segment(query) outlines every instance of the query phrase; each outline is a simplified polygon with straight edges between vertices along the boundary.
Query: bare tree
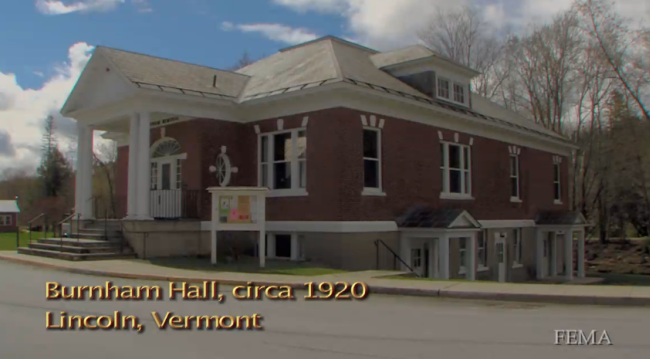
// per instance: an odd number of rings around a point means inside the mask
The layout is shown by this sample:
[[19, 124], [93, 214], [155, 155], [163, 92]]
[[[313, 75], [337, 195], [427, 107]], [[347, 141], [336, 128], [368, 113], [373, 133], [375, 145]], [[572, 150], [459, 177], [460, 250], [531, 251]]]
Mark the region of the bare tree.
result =
[[419, 31], [418, 35], [420, 39], [426, 46], [443, 55], [459, 63], [483, 73], [473, 81], [473, 90], [480, 95], [490, 99], [495, 98], [512, 68], [504, 58], [505, 36], [500, 36], [498, 29], [486, 22], [478, 7], [464, 6], [451, 10], [446, 10], [439, 8], [427, 27]]
[[583, 31], [597, 43], [604, 59], [609, 65], [613, 71], [614, 76], [619, 80], [626, 93], [634, 102], [646, 120], [650, 120], [650, 112], [647, 107], [648, 95], [650, 91], [650, 29], [646, 27], [638, 30], [633, 30], [627, 25], [630, 21], [617, 14], [611, 3], [604, 0], [581, 0], [576, 2], [576, 7], [582, 16], [581, 23]]
[[101, 180], [98, 185], [100, 191], [108, 193], [102, 193], [105, 215], [108, 215], [109, 206], [112, 214], [117, 216], [117, 209], [115, 191], [115, 179], [117, 159], [117, 144], [114, 140], [107, 143], [101, 143], [96, 149], [93, 154], [95, 165], [101, 169], [102, 173]]
[[230, 68], [232, 71], [236, 71], [245, 67], [255, 62], [246, 49], [241, 56], [237, 61], [235, 65]]

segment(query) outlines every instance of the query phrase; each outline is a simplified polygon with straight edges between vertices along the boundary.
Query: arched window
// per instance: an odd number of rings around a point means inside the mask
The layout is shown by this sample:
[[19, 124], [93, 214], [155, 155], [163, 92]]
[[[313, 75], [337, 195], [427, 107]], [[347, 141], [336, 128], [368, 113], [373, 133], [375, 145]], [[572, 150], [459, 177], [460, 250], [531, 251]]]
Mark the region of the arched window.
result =
[[152, 151], [152, 158], [156, 158], [172, 156], [180, 154], [181, 147], [177, 140], [170, 138], [163, 138], [156, 143], [153, 147], [151, 153]]

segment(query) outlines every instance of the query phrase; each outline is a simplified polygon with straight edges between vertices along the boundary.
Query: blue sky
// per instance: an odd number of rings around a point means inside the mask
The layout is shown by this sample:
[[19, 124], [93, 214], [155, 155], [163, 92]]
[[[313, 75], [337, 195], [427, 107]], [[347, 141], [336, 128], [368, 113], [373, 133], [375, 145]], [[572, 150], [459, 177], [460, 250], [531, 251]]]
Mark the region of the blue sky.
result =
[[[339, 36], [379, 50], [387, 50], [414, 44], [417, 40], [417, 32], [425, 28], [433, 18], [437, 10], [467, 4], [477, 6], [487, 22], [519, 31], [532, 22], [546, 21], [559, 11], [569, 8], [573, 0], [254, 0], [2, 0], [0, 7], [0, 177], [5, 169], [13, 167], [36, 168], [43, 120], [51, 115], [57, 120], [60, 148], [74, 156], [76, 140], [74, 120], [60, 117], [59, 112], [96, 45], [102, 45], [224, 69], [229, 69], [246, 50], [254, 59], [271, 55], [282, 48], [326, 35]], [[646, 0], [617, 0], [620, 14], [642, 21], [650, 18], [650, 2]]]
[[128, 1], [112, 10], [88, 12], [79, 11], [60, 15], [46, 15], [39, 11], [33, 1], [19, 0], [9, 0], [0, 13], [0, 33], [12, 35], [0, 37], [0, 71], [16, 74], [19, 84], [25, 88], [39, 88], [46, 79], [54, 74], [56, 66], [67, 59], [68, 48], [74, 43], [85, 42], [92, 46], [103, 45], [220, 68], [231, 67], [245, 50], [254, 58], [271, 55], [288, 44], [284, 42], [270, 40], [256, 32], [226, 31], [222, 29], [223, 22], [235, 24], [281, 24], [294, 28], [309, 27], [309, 33], [344, 35], [344, 21], [341, 17], [314, 13], [300, 13], [265, 0], [238, 1], [180, 0], [150, 0], [147, 4]]

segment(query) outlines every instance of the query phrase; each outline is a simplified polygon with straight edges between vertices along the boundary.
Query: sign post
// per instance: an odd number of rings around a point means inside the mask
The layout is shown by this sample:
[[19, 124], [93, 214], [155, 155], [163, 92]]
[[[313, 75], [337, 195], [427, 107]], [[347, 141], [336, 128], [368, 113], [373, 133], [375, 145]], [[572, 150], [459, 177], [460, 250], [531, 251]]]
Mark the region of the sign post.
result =
[[207, 189], [211, 194], [212, 200], [211, 223], [211, 262], [214, 266], [217, 262], [218, 232], [223, 231], [255, 231], [259, 232], [259, 253], [260, 267], [265, 267], [265, 255], [266, 251], [265, 234], [265, 202], [268, 189], [264, 187], [212, 187]]

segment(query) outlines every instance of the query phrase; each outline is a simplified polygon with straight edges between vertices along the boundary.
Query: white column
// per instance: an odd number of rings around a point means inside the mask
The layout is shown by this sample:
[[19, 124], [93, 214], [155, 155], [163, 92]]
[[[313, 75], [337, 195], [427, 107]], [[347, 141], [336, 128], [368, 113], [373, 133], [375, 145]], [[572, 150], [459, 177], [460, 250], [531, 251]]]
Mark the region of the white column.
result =
[[435, 240], [433, 239], [427, 239], [429, 247], [429, 256], [428, 260], [429, 264], [428, 272], [429, 274], [429, 278], [436, 278], [436, 270], [437, 272], [436, 265], [437, 263], [435, 253], [436, 255], [435, 246]]
[[81, 211], [78, 211], [81, 215], [83, 219], [93, 219], [93, 202], [92, 198], [93, 194], [92, 182], [93, 160], [93, 130], [88, 126], [82, 124], [81, 128], [82, 134], [78, 156], [80, 157], [81, 165], [81, 183], [79, 185], [80, 189]]
[[571, 281], [573, 278], [573, 232], [570, 228], [569, 230], [565, 231], [565, 239], [564, 243], [565, 247], [565, 276], [567, 281]]
[[137, 189], [138, 161], [139, 145], [138, 147], [139, 133], [139, 116], [137, 113], [133, 113], [130, 118], [129, 139], [128, 175], [127, 214], [127, 219], [136, 219], [138, 214]]
[[260, 267], [264, 268], [266, 263], [265, 259], [266, 243], [265, 239], [266, 235], [265, 222], [266, 222], [265, 217], [265, 196], [258, 196], [256, 201], [258, 206], [257, 212], [258, 214], [258, 218], [260, 231], [259, 242], [259, 255]]
[[469, 280], [475, 280], [476, 270], [476, 249], [477, 233], [475, 232], [467, 239], [469, 242], [468, 248], [469, 254], [467, 258], [468, 262], [466, 266], [466, 278]]
[[211, 234], [210, 238], [211, 254], [211, 263], [215, 266], [217, 263], [217, 234], [218, 236], [217, 227], [217, 221], [219, 221], [219, 217], [218, 208], [220, 201], [219, 196], [215, 193], [212, 194], [211, 213], [211, 229], [210, 234]]
[[[276, 244], [275, 246], [276, 239], [274, 234], [268, 234], [268, 238], [266, 240], [266, 245], [269, 247], [266, 249], [266, 256], [268, 258], [274, 258], [276, 257], [276, 253], [275, 248], [276, 250]], [[263, 256], [265, 253], [262, 253]]]
[[[411, 252], [410, 243], [410, 238], [405, 235], [401, 235], [403, 236], [400, 236], [400, 258], [406, 263], [410, 265], [411, 260], [410, 256]], [[410, 270], [404, 264], [400, 262], [399, 265], [401, 269], [401, 270], [405, 272]]]
[[81, 214], [84, 213], [83, 188], [82, 190], [84, 180], [84, 170], [85, 162], [83, 158], [84, 149], [86, 132], [83, 125], [77, 122], [77, 131], [78, 135], [77, 144], [76, 177], [75, 182], [75, 213]]
[[578, 243], [578, 277], [580, 278], [584, 278], [585, 276], [585, 257], [584, 259], [585, 251], [585, 232], [584, 228], [579, 232]]
[[536, 276], [538, 280], [543, 279], [544, 277], [543, 269], [544, 257], [544, 247], [543, 236], [544, 232], [538, 228], [536, 230]]
[[138, 145], [139, 149], [138, 152], [137, 199], [138, 220], [151, 220], [150, 211], [150, 191], [151, 187], [150, 158], [150, 114], [147, 112], [141, 112], [139, 122]]
[[557, 231], [554, 231], [552, 236], [551, 253], [550, 252], [551, 258], [551, 263], [550, 276], [556, 276], [557, 274]]
[[450, 278], [449, 261], [449, 240], [450, 240], [449, 236], [445, 234], [439, 238], [439, 257], [440, 269], [439, 274], [441, 279], [447, 280]]
[[294, 233], [291, 237], [291, 260], [296, 262], [300, 260], [299, 255], [300, 257], [300, 245], [299, 238], [298, 234]]

